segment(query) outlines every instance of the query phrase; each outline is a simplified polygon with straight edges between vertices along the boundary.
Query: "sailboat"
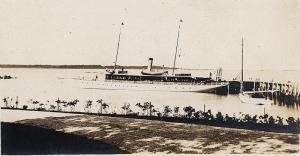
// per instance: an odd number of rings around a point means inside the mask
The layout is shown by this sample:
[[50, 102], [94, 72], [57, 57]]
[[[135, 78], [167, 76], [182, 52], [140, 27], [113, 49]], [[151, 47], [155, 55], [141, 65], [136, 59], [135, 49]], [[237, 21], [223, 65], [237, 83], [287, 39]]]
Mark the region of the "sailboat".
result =
[[239, 97], [242, 103], [247, 103], [259, 105], [269, 105], [273, 103], [273, 101], [266, 98], [263, 94], [263, 93], [274, 92], [278, 90], [272, 90], [268, 91], [266, 87], [266, 91], [256, 91], [255, 87], [255, 83], [254, 86], [254, 91], [244, 91], [243, 78], [244, 70], [243, 59], [244, 61], [243, 55], [244, 51], [243, 50], [243, 37], [242, 40], [242, 61], [241, 76], [241, 80], [240, 85], [241, 83]]

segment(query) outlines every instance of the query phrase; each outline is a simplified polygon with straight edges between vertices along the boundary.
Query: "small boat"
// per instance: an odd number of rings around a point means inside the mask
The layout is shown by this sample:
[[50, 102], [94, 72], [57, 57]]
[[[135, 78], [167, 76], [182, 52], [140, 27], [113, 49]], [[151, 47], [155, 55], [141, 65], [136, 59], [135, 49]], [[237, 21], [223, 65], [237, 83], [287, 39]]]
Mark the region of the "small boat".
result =
[[153, 72], [141, 71], [141, 74], [144, 75], [167, 75], [168, 72], [167, 71], [163, 72]]
[[243, 84], [243, 51], [243, 38], [242, 40], [242, 62], [241, 79], [241, 84], [239, 97], [242, 103], [247, 103], [259, 105], [269, 105], [273, 103], [273, 101], [268, 99], [268, 98], [264, 96], [264, 93], [268, 93], [273, 92], [271, 93], [278, 91], [278, 90], [255, 91], [255, 81], [254, 84], [254, 91], [244, 91]]
[[266, 97], [262, 94], [267, 92], [264, 92], [253, 91], [246, 92], [245, 91], [241, 93], [240, 92], [239, 97], [242, 103], [247, 103], [259, 105], [267, 105], [272, 104], [273, 101], [266, 98], [264, 98]]

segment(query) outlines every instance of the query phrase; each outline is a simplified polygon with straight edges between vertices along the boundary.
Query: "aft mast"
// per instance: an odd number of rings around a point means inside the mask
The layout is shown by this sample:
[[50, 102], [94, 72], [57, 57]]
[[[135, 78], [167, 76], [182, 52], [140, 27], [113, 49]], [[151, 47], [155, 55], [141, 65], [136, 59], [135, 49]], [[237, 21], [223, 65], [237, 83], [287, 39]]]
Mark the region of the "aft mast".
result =
[[177, 39], [176, 48], [174, 60], [173, 66], [172, 75], [174, 75], [174, 73], [176, 61], [178, 49], [178, 45], [180, 32], [180, 28], [181, 24], [183, 21], [181, 18], [180, 21], [178, 29]]
[[117, 64], [118, 55], [120, 43], [121, 33], [122, 27], [124, 24], [122, 21], [120, 28], [120, 30], [118, 38], [117, 51], [115, 58], [115, 61], [114, 64], [115, 62], [114, 67], [113, 73], [115, 73], [116, 68]]
[[242, 39], [242, 53], [241, 58], [242, 56], [241, 69], [241, 76], [240, 89], [240, 93], [244, 92], [243, 91], [243, 36]]

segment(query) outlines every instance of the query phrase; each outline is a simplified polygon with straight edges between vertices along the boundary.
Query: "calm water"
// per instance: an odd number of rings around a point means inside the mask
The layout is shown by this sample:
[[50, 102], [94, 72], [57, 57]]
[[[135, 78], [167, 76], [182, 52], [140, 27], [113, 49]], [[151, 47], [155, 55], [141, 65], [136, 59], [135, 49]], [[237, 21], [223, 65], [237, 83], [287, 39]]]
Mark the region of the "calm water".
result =
[[[300, 105], [284, 105], [280, 106], [276, 104], [265, 106], [241, 103], [237, 95], [220, 96], [218, 95], [201, 93], [181, 92], [140, 91], [120, 90], [112, 90], [82, 89], [82, 81], [73, 79], [76, 78], [93, 79], [97, 74], [100, 79], [99, 81], [103, 81], [104, 74], [104, 70], [93, 70], [87, 69], [83, 70], [79, 69], [4, 69], [0, 69], [0, 75], [6, 74], [17, 77], [17, 79], [9, 80], [0, 80], [0, 97], [1, 99], [8, 96], [14, 99], [18, 96], [20, 105], [18, 106], [27, 105], [30, 98], [45, 103], [47, 108], [52, 104], [56, 105], [54, 101], [59, 97], [61, 99], [66, 101], [76, 99], [80, 100], [79, 104], [76, 106], [76, 110], [82, 110], [87, 100], [94, 100], [101, 98], [110, 105], [108, 111], [122, 112], [121, 107], [126, 102], [132, 104], [131, 109], [135, 111], [141, 111], [140, 109], [134, 106], [137, 102], [142, 102], [151, 101], [154, 106], [160, 110], [163, 110], [163, 106], [168, 105], [172, 108], [176, 106], [181, 107], [181, 113], [183, 113], [182, 108], [185, 106], [191, 106], [202, 111], [205, 103], [206, 110], [211, 109], [213, 113], [217, 113], [218, 111], [232, 115], [234, 113], [238, 115], [240, 112], [255, 115], [261, 115], [264, 111], [269, 114], [276, 116], [278, 115], [285, 118], [292, 116], [293, 117], [299, 117], [300, 109]], [[261, 77], [261, 79], [286, 82], [300, 73], [293, 71], [283, 71], [279, 72], [265, 71], [248, 71], [249, 74], [246, 74], [246, 79]], [[228, 80], [238, 75], [238, 71], [223, 71], [224, 78]], [[190, 72], [202, 76], [207, 76], [210, 71], [206, 70], [190, 70], [184, 72]], [[98, 108], [94, 102], [93, 109], [94, 111]], [[0, 105], [4, 106], [2, 99]], [[134, 70], [130, 72], [140, 72], [135, 70]]]

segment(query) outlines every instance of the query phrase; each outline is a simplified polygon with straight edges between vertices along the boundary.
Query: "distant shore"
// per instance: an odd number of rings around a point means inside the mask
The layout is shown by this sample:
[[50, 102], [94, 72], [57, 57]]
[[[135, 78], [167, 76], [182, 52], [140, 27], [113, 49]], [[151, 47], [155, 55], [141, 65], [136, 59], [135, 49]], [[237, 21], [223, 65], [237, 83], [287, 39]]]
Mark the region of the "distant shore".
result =
[[[115, 66], [109, 65], [49, 65], [33, 64], [29, 65], [19, 64], [0, 64], [0, 68], [37, 68], [44, 69], [42, 68], [49, 69], [113, 69], [114, 67]], [[123, 66], [117, 65], [118, 70], [119, 69], [123, 67], [123, 68], [128, 69], [145, 69], [148, 67], [146, 66], [135, 66], [125, 65]], [[175, 68], [175, 69], [194, 70], [214, 70], [216, 69], [204, 68]], [[152, 69], [172, 69], [172, 67], [153, 66], [152, 65]], [[277, 71], [279, 70], [269, 69], [250, 69], [248, 70], [267, 71]], [[297, 71], [299, 70], [293, 69], [278, 69], [281, 71]], [[233, 70], [235, 69], [231, 69], [229, 70]]]
[[[30, 65], [12, 64], [0, 64], [0, 68], [29, 68], [54, 69], [112, 69], [115, 67], [111, 65], [104, 66], [106, 65]], [[119, 69], [123, 67], [123, 68], [128, 69], [145, 69], [148, 67], [146, 66], [129, 66], [127, 65], [123, 66], [117, 65], [118, 70]], [[172, 69], [172, 67], [153, 66], [152, 66], [152, 69]], [[215, 70], [213, 69], [203, 69], [185, 68], [174, 68], [176, 69], [193, 70]]]
[[[51, 69], [49, 68], [58, 69], [112, 69], [115, 67], [113, 66], [92, 65], [25, 65], [7, 64], [0, 64], [0, 68], [42, 68]], [[148, 67], [146, 66], [117, 66], [117, 68], [122, 68], [122, 67], [126, 69], [144, 69]], [[160, 66], [153, 66], [153, 69], [162, 69], [164, 68]], [[166, 69], [172, 69], [169, 67], [164, 67]]]

